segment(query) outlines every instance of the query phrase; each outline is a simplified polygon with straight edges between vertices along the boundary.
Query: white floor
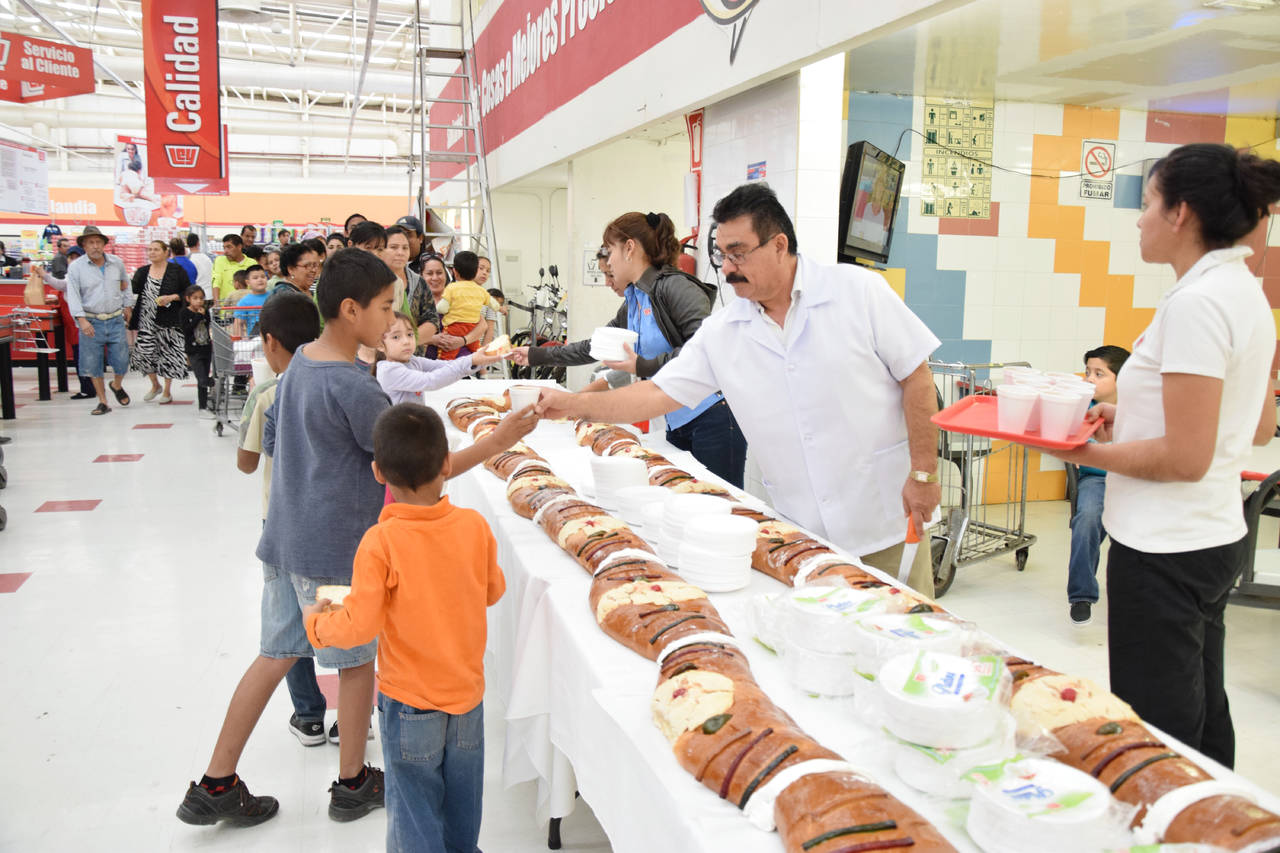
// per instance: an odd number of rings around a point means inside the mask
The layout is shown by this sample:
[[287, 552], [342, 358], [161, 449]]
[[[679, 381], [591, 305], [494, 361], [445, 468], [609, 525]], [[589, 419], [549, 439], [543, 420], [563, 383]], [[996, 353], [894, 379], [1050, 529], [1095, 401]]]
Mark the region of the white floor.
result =
[[[0, 534], [0, 720], [6, 771], [0, 775], [0, 851], [212, 849], [281, 851], [382, 850], [385, 819], [381, 811], [346, 826], [328, 821], [326, 789], [336, 769], [336, 747], [302, 748], [286, 730], [290, 704], [283, 689], [273, 698], [239, 768], [251, 790], [280, 798], [280, 816], [260, 827], [248, 830], [186, 827], [173, 816], [189, 779], [199, 779], [231, 692], [257, 648], [260, 569], [253, 555], [259, 528], [259, 482], [234, 469], [234, 433], [219, 439], [191, 405], [160, 406], [140, 400], [146, 381], [130, 375], [133, 405], [91, 418], [85, 401], [36, 402], [34, 372], [20, 369], [18, 420], [0, 422], [9, 480], [0, 502], [8, 511], [8, 528]], [[1050, 666], [1106, 681], [1105, 602], [1095, 610], [1094, 625], [1077, 629], [1067, 622], [1065, 596], [1066, 506], [1062, 502], [1031, 505], [1027, 527], [1040, 538], [1020, 575], [1009, 556], [963, 569], [943, 603]], [[1238, 738], [1238, 770], [1272, 791], [1280, 791], [1280, 745], [1267, 735], [1280, 709], [1273, 650], [1280, 641], [1280, 612], [1234, 606], [1229, 608], [1228, 680]], [[487, 771], [481, 847], [493, 853], [545, 850], [546, 827], [535, 824], [532, 787], [503, 788], [499, 770], [504, 730], [501, 707], [487, 704]], [[609, 843], [585, 801], [563, 825], [564, 850], [606, 851]], [[87, 512], [36, 512], [46, 501], [101, 500]], [[137, 461], [93, 462], [100, 454], [142, 454]], [[176, 399], [193, 400], [195, 388], [181, 387]], [[134, 429], [141, 424], [172, 424], [168, 429]], [[31, 573], [12, 593], [16, 573]]]

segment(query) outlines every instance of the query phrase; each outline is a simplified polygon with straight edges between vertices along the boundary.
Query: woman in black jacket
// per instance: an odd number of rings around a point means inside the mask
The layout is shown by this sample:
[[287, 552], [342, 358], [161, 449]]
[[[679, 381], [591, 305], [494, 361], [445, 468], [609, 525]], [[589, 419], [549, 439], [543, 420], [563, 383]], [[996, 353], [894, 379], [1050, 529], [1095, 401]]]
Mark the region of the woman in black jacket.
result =
[[[171, 381], [187, 376], [187, 362], [180, 322], [182, 295], [192, 283], [184, 269], [168, 260], [169, 250], [165, 241], [156, 240], [148, 246], [149, 264], [138, 268], [132, 278], [132, 288], [137, 297], [129, 328], [137, 331], [137, 338], [131, 354], [131, 369], [147, 375], [153, 387], [143, 398], [149, 402], [159, 396], [161, 405], [172, 403]], [[163, 392], [158, 377], [164, 378]]]
[[[628, 358], [618, 362], [606, 362], [606, 366], [644, 380], [653, 377], [668, 360], [674, 359], [711, 311], [714, 288], [675, 268], [681, 250], [672, 220], [665, 214], [631, 212], [618, 217], [605, 229], [604, 238], [614, 289], [625, 301], [609, 326], [631, 329], [639, 334], [635, 349], [627, 348]], [[736, 487], [742, 487], [747, 442], [722, 395], [717, 392], [692, 408], [682, 408], [666, 415], [668, 442], [693, 454], [705, 467]], [[592, 363], [590, 339], [555, 347], [518, 347], [512, 359], [519, 364], [579, 365]]]

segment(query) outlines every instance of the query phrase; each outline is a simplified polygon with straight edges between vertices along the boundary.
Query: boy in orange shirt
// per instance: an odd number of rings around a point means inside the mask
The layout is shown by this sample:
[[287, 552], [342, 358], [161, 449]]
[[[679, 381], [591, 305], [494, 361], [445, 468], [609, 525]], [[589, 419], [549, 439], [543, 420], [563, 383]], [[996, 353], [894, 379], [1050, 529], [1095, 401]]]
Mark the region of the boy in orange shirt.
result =
[[386, 763], [387, 848], [396, 850], [476, 851], [480, 826], [483, 777], [483, 657], [486, 641], [486, 608], [497, 602], [505, 591], [505, 580], [496, 560], [496, 542], [484, 518], [474, 510], [453, 507], [442, 491], [450, 472], [449, 452], [443, 424], [435, 412], [417, 403], [402, 403], [385, 411], [374, 425], [374, 477], [389, 488], [396, 502], [383, 508], [378, 523], [366, 532], [355, 556], [351, 591], [337, 608], [324, 598], [303, 610], [308, 639], [318, 648], [359, 646], [377, 638], [380, 688], [378, 703]]

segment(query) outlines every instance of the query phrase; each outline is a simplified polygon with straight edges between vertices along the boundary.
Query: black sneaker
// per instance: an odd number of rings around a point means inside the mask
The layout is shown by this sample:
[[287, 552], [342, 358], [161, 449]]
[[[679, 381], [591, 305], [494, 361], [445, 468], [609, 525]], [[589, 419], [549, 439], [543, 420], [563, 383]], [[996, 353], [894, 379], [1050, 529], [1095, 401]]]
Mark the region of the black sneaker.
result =
[[1074, 626], [1085, 626], [1091, 623], [1092, 619], [1091, 612], [1091, 602], [1085, 601], [1078, 601], [1070, 603], [1070, 619]]
[[289, 729], [298, 739], [303, 746], [309, 747], [324, 744], [326, 740], [325, 731], [322, 722], [314, 721], [301, 721], [296, 714], [290, 717]]
[[355, 820], [384, 805], [385, 788], [383, 770], [366, 765], [367, 774], [364, 782], [357, 789], [352, 789], [338, 782], [332, 783], [330, 787], [331, 800], [328, 810], [329, 817], [334, 821], [347, 822]]
[[191, 783], [186, 795], [176, 814], [179, 819], [185, 823], [195, 825], [210, 825], [225, 821], [232, 826], [247, 827], [262, 823], [274, 816], [278, 810], [278, 802], [274, 797], [266, 796], [256, 797], [250, 794], [242, 780], [238, 780], [228, 792], [215, 796], [195, 782]]
[[[328, 741], [333, 744], [338, 745], [340, 744], [339, 734], [337, 720], [328, 729]], [[368, 729], [367, 740], [374, 741], [374, 735], [372, 723]]]

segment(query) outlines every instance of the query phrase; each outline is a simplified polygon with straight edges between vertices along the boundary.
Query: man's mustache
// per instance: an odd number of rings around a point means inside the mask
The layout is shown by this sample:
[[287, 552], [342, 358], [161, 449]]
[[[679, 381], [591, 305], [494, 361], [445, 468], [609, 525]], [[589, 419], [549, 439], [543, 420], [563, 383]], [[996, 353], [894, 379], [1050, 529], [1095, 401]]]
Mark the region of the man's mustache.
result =
[[726, 275], [726, 281], [731, 284], [738, 283], [747, 283], [747, 278], [737, 272]]

